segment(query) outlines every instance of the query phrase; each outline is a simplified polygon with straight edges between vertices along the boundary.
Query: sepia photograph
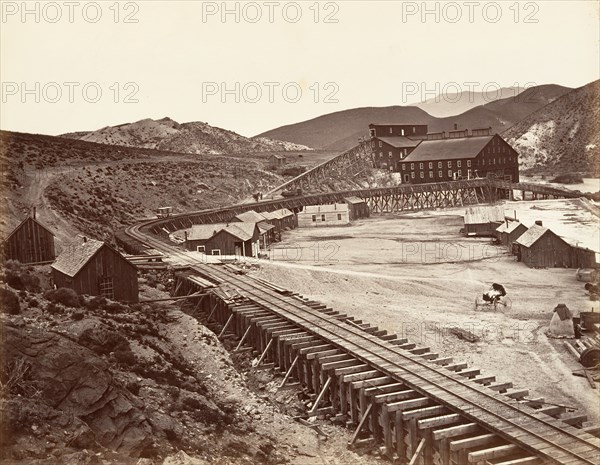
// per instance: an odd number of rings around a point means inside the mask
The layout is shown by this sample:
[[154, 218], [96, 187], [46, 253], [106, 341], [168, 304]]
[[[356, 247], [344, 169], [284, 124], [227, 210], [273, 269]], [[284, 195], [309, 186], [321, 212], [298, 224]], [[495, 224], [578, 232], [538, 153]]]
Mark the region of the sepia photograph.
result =
[[256, 1], [146, 0], [0, 1], [0, 464], [18, 465], [600, 465], [600, 0], [338, 0]]

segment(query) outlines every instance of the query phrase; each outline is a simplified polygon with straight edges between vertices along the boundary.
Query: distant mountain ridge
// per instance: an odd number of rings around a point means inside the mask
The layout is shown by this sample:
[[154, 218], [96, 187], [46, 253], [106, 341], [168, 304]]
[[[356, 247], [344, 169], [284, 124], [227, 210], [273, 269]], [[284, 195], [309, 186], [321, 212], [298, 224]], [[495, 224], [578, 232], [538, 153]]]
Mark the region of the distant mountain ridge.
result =
[[443, 92], [434, 97], [412, 105], [425, 111], [434, 117], [441, 118], [458, 115], [478, 106], [487, 104], [497, 100], [513, 97], [515, 97], [526, 89], [519, 87], [497, 88], [490, 85], [488, 90], [484, 92], [468, 91], [462, 91], [457, 93]]
[[115, 126], [108, 126], [94, 131], [69, 133], [61, 135], [61, 137], [105, 144], [162, 150], [182, 153], [203, 154], [215, 154], [272, 151], [311, 150], [306, 146], [262, 137], [254, 138], [248, 138], [231, 131], [215, 127], [203, 122], [178, 123], [170, 118], [166, 117], [158, 120], [145, 119], [132, 123], [127, 123]]
[[534, 112], [504, 132], [503, 137], [520, 153], [521, 168], [547, 169], [568, 172], [588, 172], [596, 177], [600, 176], [600, 79], [579, 88], [575, 89]]
[[501, 133], [528, 115], [570, 91], [570, 88], [552, 84], [533, 87], [527, 89], [515, 96], [497, 100], [471, 109], [458, 115], [441, 118], [436, 118], [420, 108], [413, 106], [368, 107], [345, 110], [320, 116], [310, 120], [269, 130], [257, 136], [285, 140], [319, 149], [336, 150], [346, 150], [357, 144], [359, 138], [368, 134], [368, 123], [427, 124], [430, 132], [451, 131], [456, 123], [458, 129], [491, 128], [493, 132]]

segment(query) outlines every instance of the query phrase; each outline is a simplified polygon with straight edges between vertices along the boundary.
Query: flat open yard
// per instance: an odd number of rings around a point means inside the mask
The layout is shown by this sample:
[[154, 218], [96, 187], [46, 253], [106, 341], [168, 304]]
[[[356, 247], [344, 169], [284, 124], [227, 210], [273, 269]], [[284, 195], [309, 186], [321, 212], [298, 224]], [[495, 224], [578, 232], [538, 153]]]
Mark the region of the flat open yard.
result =
[[[258, 276], [297, 292], [384, 329], [407, 337], [413, 342], [481, 369], [483, 373], [496, 375], [497, 381], [512, 381], [515, 387], [530, 388], [530, 397], [543, 397], [548, 401], [572, 406], [587, 413], [590, 420], [600, 420], [597, 390], [592, 390], [585, 379], [573, 376], [572, 371], [582, 368], [564, 348], [562, 340], [548, 339], [544, 334], [556, 305], [563, 302], [571, 309], [600, 311], [598, 303], [590, 301], [572, 269], [530, 269], [485, 238], [466, 238], [460, 235], [463, 209], [377, 216], [342, 227], [300, 229], [288, 232], [272, 252], [270, 261], [262, 260]], [[474, 310], [475, 297], [486, 291], [494, 281], [505, 285], [513, 307], [502, 312]], [[480, 342], [471, 343], [458, 339], [448, 331], [451, 326], [469, 330], [481, 338]]]

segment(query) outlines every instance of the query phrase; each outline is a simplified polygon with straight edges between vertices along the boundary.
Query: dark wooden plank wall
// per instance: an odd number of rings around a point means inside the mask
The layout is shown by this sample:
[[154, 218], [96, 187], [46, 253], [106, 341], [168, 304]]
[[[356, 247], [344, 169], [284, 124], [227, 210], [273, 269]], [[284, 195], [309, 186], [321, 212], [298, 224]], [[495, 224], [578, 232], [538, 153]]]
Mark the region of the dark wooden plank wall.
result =
[[100, 295], [100, 278], [109, 276], [113, 278], [114, 299], [117, 300], [131, 302], [138, 302], [138, 292], [137, 269], [123, 257], [107, 246], [103, 246], [79, 272], [73, 279], [65, 275], [54, 269], [52, 271], [54, 283], [57, 287], [68, 287], [73, 289], [79, 294], [95, 295]]
[[6, 259], [17, 260], [22, 263], [34, 263], [51, 261], [55, 259], [55, 255], [54, 238], [52, 234], [33, 219], [30, 218], [23, 223], [18, 228], [7, 241], [4, 245], [4, 254]]
[[569, 268], [574, 267], [574, 261], [572, 253], [572, 247], [550, 231], [543, 236], [529, 248], [521, 247], [522, 261], [529, 266], [538, 268], [555, 267], [565, 267]]

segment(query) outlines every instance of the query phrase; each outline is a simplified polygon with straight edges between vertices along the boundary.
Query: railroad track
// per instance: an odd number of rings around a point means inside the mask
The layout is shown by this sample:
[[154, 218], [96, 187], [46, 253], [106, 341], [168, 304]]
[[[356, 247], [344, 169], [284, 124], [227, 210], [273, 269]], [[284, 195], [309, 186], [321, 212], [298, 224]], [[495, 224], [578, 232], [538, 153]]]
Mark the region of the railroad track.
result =
[[[289, 377], [292, 372], [316, 394], [313, 414], [319, 414], [319, 401], [327, 400], [334, 408], [348, 414], [357, 428], [355, 439], [366, 423], [375, 438], [384, 441], [386, 454], [391, 457], [422, 457], [422, 463], [445, 463], [542, 464], [600, 464], [600, 450], [598, 438], [547, 414], [552, 408], [540, 408], [544, 401], [518, 401], [500, 393], [502, 386], [484, 382], [484, 377], [472, 379], [467, 368], [424, 352], [416, 352], [414, 345], [401, 341], [390, 341], [369, 332], [348, 318], [344, 319], [335, 314], [325, 312], [293, 296], [283, 295], [275, 289], [250, 277], [234, 274], [224, 267], [203, 264], [156, 238], [139, 231], [140, 225], [128, 228], [127, 234], [157, 250], [164, 252], [208, 282], [234, 289], [243, 297], [245, 304], [240, 306], [213, 295], [207, 309], [222, 323], [221, 336], [225, 333], [233, 320], [242, 344], [248, 332], [254, 334], [253, 343], [261, 355], [260, 359], [272, 359]], [[355, 399], [359, 388], [360, 403]]]

